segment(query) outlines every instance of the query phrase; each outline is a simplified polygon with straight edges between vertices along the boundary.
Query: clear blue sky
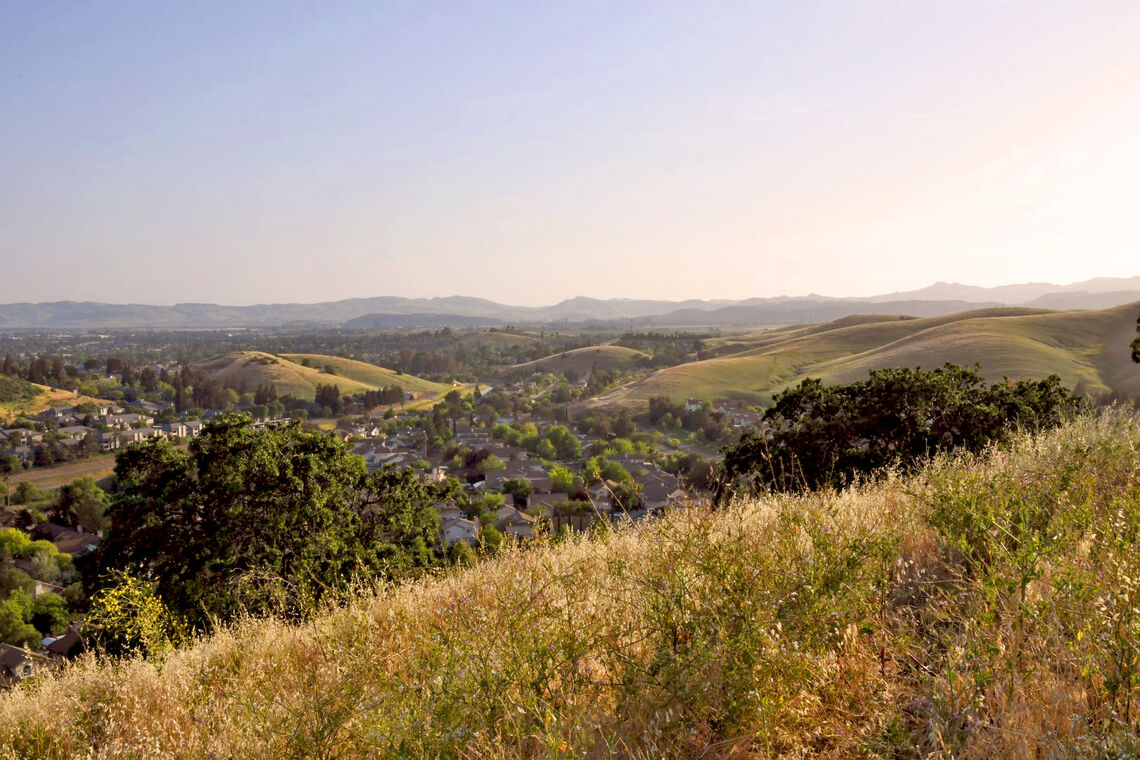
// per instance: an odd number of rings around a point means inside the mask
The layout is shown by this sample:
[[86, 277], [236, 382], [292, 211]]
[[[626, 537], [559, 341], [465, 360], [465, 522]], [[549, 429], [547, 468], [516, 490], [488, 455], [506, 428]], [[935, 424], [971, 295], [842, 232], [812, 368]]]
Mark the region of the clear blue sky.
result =
[[289, 3], [283, 2], [0, 2], [0, 302], [75, 299], [144, 303], [314, 301], [373, 295], [473, 295], [516, 304], [548, 304], [566, 297], [733, 298], [787, 294], [867, 295], [949, 280], [980, 284], [1140, 275], [1140, 2], [1027, 0], [846, 0], [842, 2]]

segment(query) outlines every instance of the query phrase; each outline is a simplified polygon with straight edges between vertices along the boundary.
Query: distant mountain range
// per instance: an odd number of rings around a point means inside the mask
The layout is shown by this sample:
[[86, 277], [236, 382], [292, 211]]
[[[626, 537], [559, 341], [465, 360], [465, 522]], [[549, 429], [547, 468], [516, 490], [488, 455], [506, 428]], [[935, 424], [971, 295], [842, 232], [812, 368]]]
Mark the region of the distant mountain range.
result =
[[343, 326], [362, 330], [492, 326], [502, 324], [539, 324], [555, 322], [616, 322], [641, 327], [783, 324], [834, 320], [851, 314], [893, 313], [930, 317], [1001, 305], [1059, 309], [1103, 309], [1140, 300], [1140, 276], [1128, 278], [1100, 278], [1072, 284], [1028, 283], [989, 288], [941, 282], [919, 290], [856, 298], [835, 298], [816, 295], [734, 300], [689, 300], [683, 301], [573, 298], [545, 308], [505, 305], [477, 297], [407, 298], [389, 296], [307, 304], [267, 304], [244, 306], [187, 303], [170, 306], [84, 302], [17, 303], [0, 305], [0, 329], [53, 328], [208, 328], [307, 325]]

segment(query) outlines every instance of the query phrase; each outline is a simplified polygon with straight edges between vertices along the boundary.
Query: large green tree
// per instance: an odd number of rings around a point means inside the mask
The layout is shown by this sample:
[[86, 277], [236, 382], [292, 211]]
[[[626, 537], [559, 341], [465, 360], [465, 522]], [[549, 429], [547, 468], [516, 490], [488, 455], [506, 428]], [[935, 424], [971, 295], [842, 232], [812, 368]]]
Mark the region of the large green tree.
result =
[[1066, 410], [1078, 403], [1056, 375], [1040, 381], [1002, 382], [987, 386], [975, 370], [948, 364], [931, 372], [920, 369], [883, 369], [871, 371], [869, 379], [846, 385], [827, 386], [820, 380], [810, 378], [776, 396], [774, 407], [766, 412], [762, 429], [725, 448], [724, 475], [719, 497], [733, 490], [796, 489], [845, 485], [858, 475], [868, 475], [890, 465], [909, 466], [938, 451], [958, 449], [978, 450], [991, 441], [1002, 437], [1012, 426], [1034, 429], [1058, 424]]
[[115, 468], [119, 489], [109, 509], [111, 527], [94, 560], [83, 569], [90, 591], [116, 569], [153, 578], [164, 603], [199, 624], [213, 617], [225, 620], [244, 610], [260, 611], [271, 607], [297, 613], [356, 579], [407, 574], [436, 561], [430, 549], [438, 526], [433, 506], [438, 489], [418, 482], [410, 473], [385, 470], [369, 475], [363, 461], [332, 436], [305, 431], [297, 424], [255, 431], [248, 415], [226, 415], [205, 427], [186, 452], [159, 438], [135, 445], [120, 454]]

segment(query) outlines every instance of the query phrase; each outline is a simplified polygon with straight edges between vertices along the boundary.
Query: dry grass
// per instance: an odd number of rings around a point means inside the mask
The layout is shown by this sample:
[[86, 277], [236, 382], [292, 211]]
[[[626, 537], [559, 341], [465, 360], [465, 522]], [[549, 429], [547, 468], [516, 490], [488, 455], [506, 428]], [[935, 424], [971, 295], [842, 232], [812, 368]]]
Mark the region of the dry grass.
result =
[[597, 345], [574, 349], [528, 362], [502, 368], [503, 373], [529, 373], [537, 371], [559, 373], [571, 370], [582, 373], [589, 372], [594, 369], [626, 369], [637, 366], [639, 362], [650, 358], [647, 354], [638, 350], [616, 345]]
[[368, 757], [538, 758], [665, 757], [1125, 757], [1136, 745], [1140, 603], [1140, 420], [1114, 411], [976, 458], [939, 460], [915, 481], [889, 481], [831, 494], [760, 498], [716, 512], [692, 508], [653, 522], [556, 544], [543, 541], [439, 578], [365, 592], [297, 627], [275, 620], [247, 620], [169, 656], [164, 662], [82, 660], [64, 672], [0, 699], [0, 756], [121, 758]]
[[0, 403], [0, 423], [7, 423], [22, 415], [33, 416], [50, 408], [91, 403], [98, 405], [106, 405], [112, 403], [106, 400], [95, 398], [79, 394], [75, 392], [61, 389], [54, 389], [47, 386], [36, 384], [30, 384], [39, 390], [39, 394], [33, 399], [26, 401], [17, 401]]
[[606, 409], [620, 407], [641, 410], [651, 397], [668, 395], [676, 399], [694, 397], [703, 399], [740, 398], [763, 403], [785, 388], [807, 377], [820, 377], [829, 383], [844, 383], [865, 378], [869, 369], [900, 366], [934, 369], [949, 361], [965, 366], [981, 363], [981, 375], [992, 382], [1004, 377], [1041, 379], [1056, 372], [1068, 387], [1079, 387], [1098, 396], [1111, 391], [1140, 398], [1140, 375], [1131, 361], [1128, 345], [1134, 333], [1138, 303], [1098, 311], [1049, 312], [1029, 309], [989, 309], [925, 319], [876, 318], [862, 322], [845, 319], [822, 325], [774, 330], [719, 341], [719, 357], [660, 370], [646, 378], [591, 402]]
[[368, 363], [336, 356], [316, 354], [281, 354], [280, 357], [299, 365], [306, 359], [310, 362], [310, 366], [319, 372], [327, 366], [331, 366], [339, 377], [367, 385], [373, 389], [395, 385], [407, 392], [416, 391], [439, 394], [447, 392], [451, 389], [449, 385], [433, 382], [411, 375], [399, 373], [392, 370]]

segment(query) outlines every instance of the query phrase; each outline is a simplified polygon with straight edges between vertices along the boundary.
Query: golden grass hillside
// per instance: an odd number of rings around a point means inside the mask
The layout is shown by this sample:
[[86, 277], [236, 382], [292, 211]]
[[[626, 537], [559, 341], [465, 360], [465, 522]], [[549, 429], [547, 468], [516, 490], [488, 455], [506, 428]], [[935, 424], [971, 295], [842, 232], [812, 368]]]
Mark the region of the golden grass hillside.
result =
[[624, 369], [636, 366], [639, 362], [650, 358], [647, 354], [638, 350], [616, 345], [597, 345], [571, 350], [532, 361], [503, 368], [502, 372], [513, 373], [528, 373], [536, 371], [560, 373], [570, 370], [582, 373], [587, 373], [594, 369]]
[[485, 330], [484, 331], [468, 332], [460, 335], [457, 342], [463, 346], [496, 349], [527, 348], [541, 343], [541, 337], [537, 334], [526, 332], [517, 331]]
[[1128, 757], [1140, 744], [1136, 721], [1140, 705], [1140, 418], [1115, 409], [974, 457], [939, 459], [919, 475], [833, 493], [762, 497], [719, 509], [680, 509], [665, 518], [559, 544], [543, 541], [445, 576], [367, 592], [299, 627], [274, 620], [248, 620], [157, 662], [82, 660], [60, 674], [0, 697], [0, 756], [45, 758], [852, 758], [1017, 758]]
[[820, 377], [829, 382], [849, 382], [865, 378], [869, 369], [902, 366], [932, 369], [950, 361], [967, 367], [979, 362], [982, 376], [989, 380], [1039, 378], [1057, 373], [1066, 385], [1094, 395], [1118, 393], [1128, 397], [1140, 397], [1140, 374], [1133, 371], [1129, 350], [1139, 303], [1098, 311], [1053, 312], [1030, 309], [990, 309], [926, 319], [893, 316], [867, 317], [721, 339], [712, 347], [722, 354], [715, 358], [663, 369], [636, 383], [597, 398], [592, 405], [641, 410], [652, 396], [707, 399], [736, 398], [765, 403], [780, 391], [808, 377]]
[[34, 398], [14, 401], [0, 402], [0, 423], [7, 422], [23, 415], [33, 416], [50, 408], [91, 403], [98, 405], [107, 405], [112, 402], [79, 394], [75, 392], [61, 389], [54, 389], [44, 385], [29, 383], [37, 392]]
[[307, 359], [312, 367], [322, 371], [327, 366], [331, 366], [339, 377], [350, 379], [374, 388], [386, 387], [396, 385], [409, 392], [416, 391], [431, 393], [439, 393], [449, 391], [452, 386], [434, 382], [361, 361], [336, 356], [316, 354], [284, 354], [280, 356], [298, 364]]
[[[332, 356], [316, 355], [292, 355], [296, 360], [257, 351], [238, 351], [197, 363], [194, 368], [206, 371], [217, 382], [242, 385], [252, 391], [262, 384], [273, 384], [281, 395], [287, 394], [304, 399], [313, 399], [318, 385], [336, 385], [346, 395], [395, 384], [408, 391], [440, 392], [445, 386], [408, 375], [398, 375], [392, 371], [364, 363]], [[322, 370], [327, 364], [332, 366], [337, 374], [328, 374]], [[311, 361], [312, 367], [303, 366], [299, 361], [307, 356]]]

